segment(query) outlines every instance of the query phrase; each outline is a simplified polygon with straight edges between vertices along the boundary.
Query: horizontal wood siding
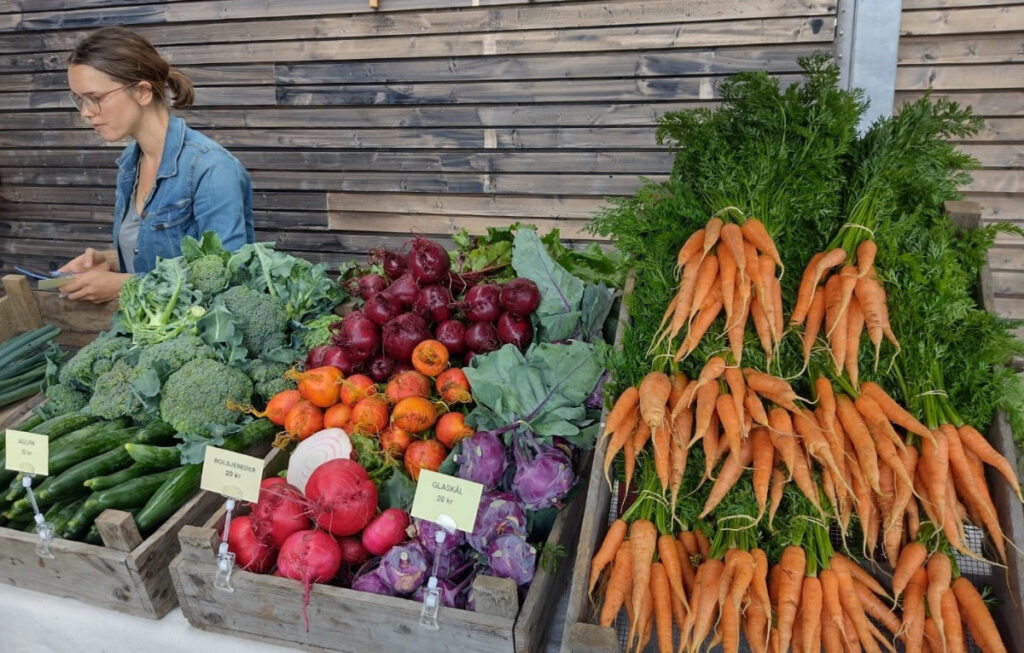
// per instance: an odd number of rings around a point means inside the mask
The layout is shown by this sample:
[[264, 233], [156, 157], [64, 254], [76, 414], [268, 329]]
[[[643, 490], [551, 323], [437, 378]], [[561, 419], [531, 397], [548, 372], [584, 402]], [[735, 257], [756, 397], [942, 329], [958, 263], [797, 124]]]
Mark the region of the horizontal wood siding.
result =
[[[935, 96], [944, 97], [972, 106], [975, 112], [986, 119], [981, 133], [961, 143], [961, 149], [975, 157], [981, 165], [972, 182], [962, 189], [966, 197], [981, 204], [984, 221], [1006, 221], [1024, 227], [1024, 62], [1024, 3], [1001, 0], [903, 0], [895, 105], [916, 99], [927, 89], [932, 88]], [[1001, 235], [990, 255], [997, 310], [1009, 318], [1024, 319], [1024, 238]]]
[[[529, 221], [578, 241], [593, 239], [584, 226], [609, 197], [631, 195], [643, 178], [664, 179], [672, 157], [653, 137], [657, 118], [666, 111], [715, 105], [720, 82], [738, 71], [765, 70], [789, 82], [797, 79], [797, 58], [834, 45], [835, 0], [581, 0], [380, 0], [376, 11], [364, 0], [0, 0], [0, 273], [17, 263], [54, 268], [85, 246], [109, 246], [116, 170], [113, 163], [124, 144], [106, 144], [82, 123], [67, 96], [65, 58], [74, 44], [96, 26], [125, 23], [145, 35], [197, 85], [197, 105], [181, 116], [235, 153], [252, 174], [257, 235], [301, 256], [334, 264], [377, 246], [401, 246], [413, 232], [445, 238], [462, 227], [474, 233], [515, 221]], [[1008, 152], [979, 150], [992, 159], [1004, 159]]]

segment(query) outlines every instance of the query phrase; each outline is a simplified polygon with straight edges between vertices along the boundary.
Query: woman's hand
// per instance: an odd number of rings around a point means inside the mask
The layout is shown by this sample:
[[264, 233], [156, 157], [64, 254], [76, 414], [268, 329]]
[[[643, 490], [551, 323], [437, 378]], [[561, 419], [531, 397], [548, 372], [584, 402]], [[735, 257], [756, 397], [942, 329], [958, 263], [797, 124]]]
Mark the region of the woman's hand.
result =
[[98, 304], [107, 302], [116, 298], [122, 286], [131, 275], [126, 273], [112, 272], [107, 269], [110, 265], [104, 264], [83, 272], [77, 273], [73, 279], [60, 287], [61, 294], [72, 300], [79, 300], [90, 301]]
[[111, 270], [112, 266], [105, 252], [100, 251], [90, 247], [86, 249], [84, 253], [75, 258], [59, 269], [60, 272], [79, 274], [91, 270]]

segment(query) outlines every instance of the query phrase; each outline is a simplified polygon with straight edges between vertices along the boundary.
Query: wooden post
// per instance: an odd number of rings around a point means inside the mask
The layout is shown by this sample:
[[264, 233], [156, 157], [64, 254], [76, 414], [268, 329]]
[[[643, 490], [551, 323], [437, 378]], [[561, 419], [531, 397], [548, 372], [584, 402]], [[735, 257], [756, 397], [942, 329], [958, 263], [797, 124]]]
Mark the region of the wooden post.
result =
[[379, 8], [378, 1], [379, 0], [369, 0], [369, 7], [374, 9], [378, 9]]
[[513, 619], [515, 619], [519, 612], [517, 585], [511, 579], [480, 575], [473, 581], [473, 596], [475, 612]]
[[123, 511], [107, 509], [97, 518], [95, 523], [105, 547], [125, 552], [130, 552], [143, 543], [143, 539], [131, 514]]
[[950, 219], [960, 231], [964, 231], [976, 229], [980, 226], [981, 214], [982, 208], [980, 204], [970, 201], [955, 201], [951, 200], [945, 202], [943, 207]]
[[571, 625], [565, 632], [561, 648], [562, 653], [614, 653], [620, 649], [616, 631], [612, 628], [583, 622], [579, 622]]
[[35, 329], [43, 326], [42, 318], [38, 307], [27, 280], [23, 275], [4, 275], [2, 280], [6, 296], [0, 299], [0, 341], [4, 341], [15, 335]]
[[212, 565], [216, 563], [216, 552], [219, 541], [219, 534], [211, 528], [184, 525], [178, 534], [183, 559], [208, 563]]

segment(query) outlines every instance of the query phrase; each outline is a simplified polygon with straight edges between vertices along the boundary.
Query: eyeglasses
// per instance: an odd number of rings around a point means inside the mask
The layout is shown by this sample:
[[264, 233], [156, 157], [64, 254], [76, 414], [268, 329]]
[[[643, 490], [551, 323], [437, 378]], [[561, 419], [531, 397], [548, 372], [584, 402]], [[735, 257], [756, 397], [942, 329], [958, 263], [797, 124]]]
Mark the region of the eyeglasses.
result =
[[99, 113], [101, 110], [101, 104], [103, 100], [115, 93], [134, 86], [139, 82], [133, 82], [97, 95], [79, 95], [73, 92], [68, 93], [75, 106], [81, 111], [84, 107], [89, 113]]

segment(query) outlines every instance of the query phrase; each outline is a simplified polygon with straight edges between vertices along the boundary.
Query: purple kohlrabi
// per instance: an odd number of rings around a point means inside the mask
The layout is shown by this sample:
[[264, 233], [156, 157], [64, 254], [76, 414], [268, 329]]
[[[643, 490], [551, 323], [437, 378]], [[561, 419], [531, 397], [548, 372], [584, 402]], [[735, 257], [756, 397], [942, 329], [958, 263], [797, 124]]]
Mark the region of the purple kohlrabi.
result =
[[[460, 582], [449, 579], [442, 579], [438, 581], [438, 588], [443, 606], [462, 609], [466, 607], [466, 598], [467, 588], [474, 577], [474, 574], [470, 574]], [[428, 586], [425, 584], [419, 587], [413, 594], [411, 599], [422, 602]]]
[[467, 542], [477, 551], [486, 555], [490, 544], [497, 536], [506, 533], [515, 533], [525, 537], [527, 523], [525, 509], [516, 496], [508, 492], [493, 491], [484, 493], [481, 498], [473, 532], [467, 535]]
[[428, 566], [426, 553], [418, 542], [410, 541], [391, 548], [382, 558], [376, 573], [386, 586], [392, 588], [396, 594], [408, 594], [416, 590], [425, 580], [428, 574]]
[[488, 552], [488, 564], [493, 574], [497, 576], [512, 579], [519, 585], [529, 583], [534, 576], [536, 560], [536, 549], [527, 543], [525, 539], [517, 534], [505, 534], [498, 537], [490, 544]]
[[479, 431], [462, 441], [460, 454], [457, 455], [455, 460], [458, 465], [457, 475], [461, 478], [482, 484], [485, 491], [494, 489], [500, 481], [508, 462], [507, 451], [500, 437], [489, 431]]
[[[426, 552], [433, 556], [438, 546], [436, 539], [436, 532], [445, 530], [440, 526], [433, 522], [416, 518], [413, 520], [416, 527], [417, 534], [416, 539], [422, 546]], [[453, 533], [445, 531], [445, 538], [441, 547], [449, 553], [465, 542], [465, 532], [456, 529]]]
[[513, 488], [528, 510], [538, 510], [558, 505], [571, 489], [576, 479], [570, 458], [561, 449], [541, 445], [537, 454], [531, 459], [516, 448], [516, 470], [513, 481]]
[[370, 570], [369, 572], [356, 576], [351, 585], [352, 589], [382, 595], [389, 596], [394, 595], [394, 591], [386, 585], [375, 570]]

